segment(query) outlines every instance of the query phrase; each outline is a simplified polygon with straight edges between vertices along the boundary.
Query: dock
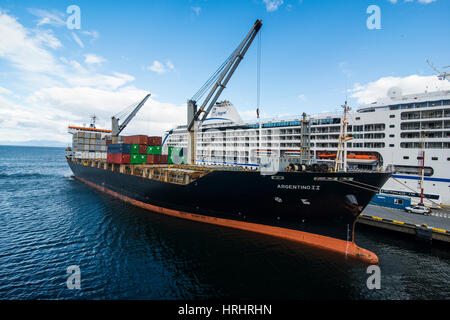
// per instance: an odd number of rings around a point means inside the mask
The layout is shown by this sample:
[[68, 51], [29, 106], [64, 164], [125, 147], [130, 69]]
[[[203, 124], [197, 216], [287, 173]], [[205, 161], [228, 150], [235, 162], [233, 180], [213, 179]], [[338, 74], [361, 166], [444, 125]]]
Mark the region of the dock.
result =
[[447, 209], [435, 210], [428, 216], [420, 215], [407, 212], [399, 209], [395, 209], [372, 205], [366, 206], [366, 208], [358, 218], [357, 222], [365, 225], [410, 235], [415, 237], [417, 239], [429, 241], [436, 241], [450, 243], [450, 213]]

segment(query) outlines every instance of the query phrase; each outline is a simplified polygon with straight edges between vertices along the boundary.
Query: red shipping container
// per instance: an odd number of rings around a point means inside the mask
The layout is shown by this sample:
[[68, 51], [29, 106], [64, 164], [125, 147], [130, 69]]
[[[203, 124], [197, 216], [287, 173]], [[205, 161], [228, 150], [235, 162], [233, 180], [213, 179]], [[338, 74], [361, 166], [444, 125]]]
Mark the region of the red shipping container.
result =
[[147, 145], [148, 143], [148, 137], [145, 135], [135, 135], [131, 136], [124, 136], [123, 139], [123, 143], [126, 144], [138, 144]]
[[147, 163], [150, 164], [157, 164], [158, 162], [158, 155], [147, 155]]
[[167, 164], [168, 162], [168, 155], [147, 155], [147, 163], [150, 164]]
[[162, 137], [158, 136], [149, 136], [148, 139], [148, 143], [146, 143], [150, 146], [158, 146], [162, 145]]
[[106, 140], [106, 145], [108, 145], [112, 143], [112, 140]]
[[163, 164], [167, 164], [168, 162], [168, 155], [159, 155], [160, 161], [159, 163]]
[[147, 145], [139, 145], [139, 154], [147, 154]]
[[130, 154], [124, 154], [108, 153], [107, 156], [107, 161], [108, 163], [125, 164], [130, 163]]
[[117, 154], [118, 156], [118, 161], [119, 161], [118, 163], [126, 164], [130, 163], [130, 159], [131, 155], [129, 154]]

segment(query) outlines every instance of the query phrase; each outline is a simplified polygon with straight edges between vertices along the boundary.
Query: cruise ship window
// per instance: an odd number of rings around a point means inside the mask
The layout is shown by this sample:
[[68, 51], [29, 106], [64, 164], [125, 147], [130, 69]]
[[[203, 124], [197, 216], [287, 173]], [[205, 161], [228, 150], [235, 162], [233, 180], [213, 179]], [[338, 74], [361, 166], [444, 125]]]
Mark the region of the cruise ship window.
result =
[[395, 127], [395, 125], [391, 125], [388, 127], [393, 128]]
[[389, 137], [392, 138], [396, 136], [394, 134], [390, 134]]
[[389, 147], [394, 147], [394, 144], [390, 144]]
[[404, 156], [403, 158], [404, 160], [408, 160], [409, 158], [409, 156]]
[[432, 160], [436, 161], [437, 159], [438, 161], [438, 157], [432, 157]]
[[390, 115], [390, 118], [395, 118], [395, 115]]

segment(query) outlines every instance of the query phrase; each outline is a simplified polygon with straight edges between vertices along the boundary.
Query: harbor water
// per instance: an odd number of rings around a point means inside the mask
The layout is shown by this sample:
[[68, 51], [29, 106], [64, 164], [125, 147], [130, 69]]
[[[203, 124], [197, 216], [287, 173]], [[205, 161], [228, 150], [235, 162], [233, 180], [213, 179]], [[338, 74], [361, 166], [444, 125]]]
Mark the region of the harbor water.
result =
[[[101, 193], [74, 179], [64, 157], [64, 148], [22, 147], [0, 146], [0, 299], [262, 299], [450, 299], [450, 253], [448, 249], [417, 242], [412, 239], [357, 226], [356, 237], [358, 245], [376, 253], [380, 260], [381, 281], [379, 289], [369, 289], [367, 285], [367, 265], [296, 243], [263, 235], [184, 220], [146, 211]], [[69, 266], [79, 266], [81, 280], [79, 289], [68, 289], [67, 284]]]

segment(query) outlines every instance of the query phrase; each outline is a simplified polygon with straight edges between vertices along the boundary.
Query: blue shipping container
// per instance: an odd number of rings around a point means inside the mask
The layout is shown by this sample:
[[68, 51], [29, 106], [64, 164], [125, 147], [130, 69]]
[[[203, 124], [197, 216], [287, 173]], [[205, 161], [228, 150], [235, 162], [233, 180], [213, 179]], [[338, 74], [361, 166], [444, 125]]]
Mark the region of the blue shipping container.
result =
[[375, 205], [392, 208], [400, 209], [404, 209], [409, 206], [411, 206], [411, 199], [407, 197], [405, 197], [394, 195], [380, 194], [376, 194], [372, 199], [370, 203], [370, 204]]
[[108, 153], [115, 153], [126, 154], [130, 154], [131, 152], [131, 144], [109, 144], [107, 150]]

